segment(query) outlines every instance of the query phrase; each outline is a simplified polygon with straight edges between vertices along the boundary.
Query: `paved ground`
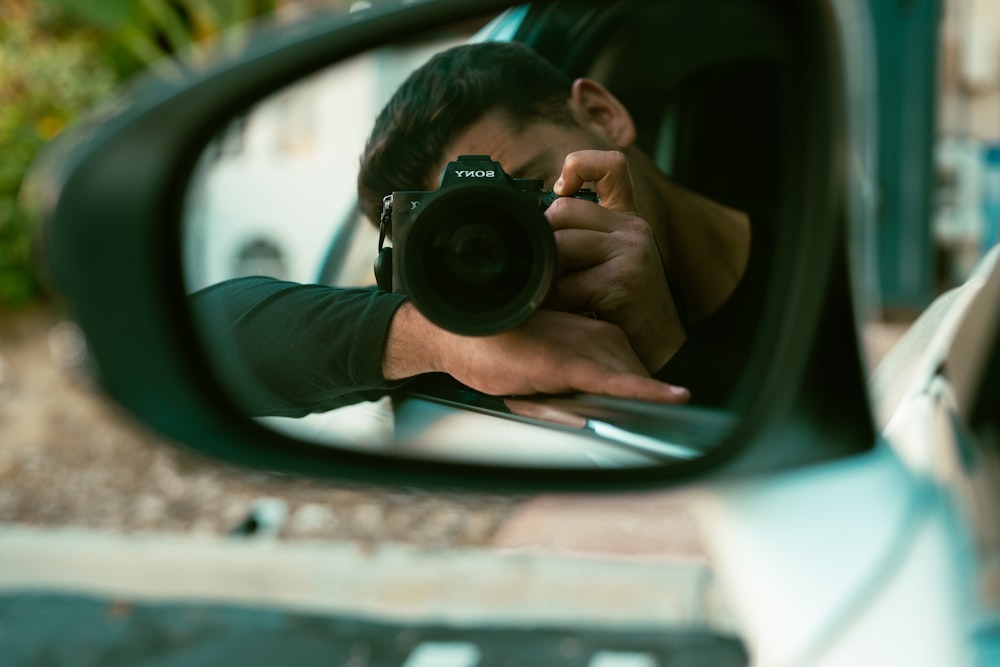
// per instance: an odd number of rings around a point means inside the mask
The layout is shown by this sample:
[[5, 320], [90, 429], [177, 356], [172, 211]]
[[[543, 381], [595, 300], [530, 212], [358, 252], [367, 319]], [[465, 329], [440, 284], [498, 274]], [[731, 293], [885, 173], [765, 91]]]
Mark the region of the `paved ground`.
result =
[[[741, 667], [748, 663], [744, 648], [737, 640], [696, 630], [624, 629], [556, 627], [496, 627], [468, 629], [436, 624], [405, 624], [215, 605], [129, 603], [60, 596], [23, 595], [0, 600], [0, 649], [8, 665], [63, 665], [81, 667], [108, 665], [155, 665], [159, 667], [213, 667], [231, 664], [266, 667], [274, 665], [372, 667]], [[51, 641], [53, 628], [60, 632], [60, 642]], [[18, 633], [4, 632], [3, 627], [18, 627]]]

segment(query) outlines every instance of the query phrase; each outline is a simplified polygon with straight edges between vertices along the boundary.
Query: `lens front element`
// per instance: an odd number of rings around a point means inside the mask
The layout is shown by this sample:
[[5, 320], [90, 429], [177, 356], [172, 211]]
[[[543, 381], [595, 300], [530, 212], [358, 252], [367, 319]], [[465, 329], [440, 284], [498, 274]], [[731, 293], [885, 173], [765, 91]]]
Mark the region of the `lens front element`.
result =
[[509, 329], [530, 316], [547, 295], [555, 270], [555, 247], [550, 227], [535, 203], [523, 193], [509, 188], [483, 184], [440, 191], [423, 202], [418, 213], [410, 221], [405, 246], [398, 259], [406, 290], [414, 304], [428, 319], [449, 330], [470, 335], [487, 335]]

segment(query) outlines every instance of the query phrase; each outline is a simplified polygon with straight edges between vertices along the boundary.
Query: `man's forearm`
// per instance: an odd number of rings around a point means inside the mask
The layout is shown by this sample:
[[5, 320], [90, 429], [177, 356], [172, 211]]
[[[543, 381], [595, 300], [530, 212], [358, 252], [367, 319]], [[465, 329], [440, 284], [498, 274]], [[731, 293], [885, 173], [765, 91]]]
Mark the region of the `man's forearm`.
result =
[[405, 379], [426, 373], [442, 371], [437, 349], [444, 339], [455, 336], [437, 327], [428, 321], [409, 301], [398, 308], [389, 326], [382, 361], [382, 369], [385, 380], [391, 382]]

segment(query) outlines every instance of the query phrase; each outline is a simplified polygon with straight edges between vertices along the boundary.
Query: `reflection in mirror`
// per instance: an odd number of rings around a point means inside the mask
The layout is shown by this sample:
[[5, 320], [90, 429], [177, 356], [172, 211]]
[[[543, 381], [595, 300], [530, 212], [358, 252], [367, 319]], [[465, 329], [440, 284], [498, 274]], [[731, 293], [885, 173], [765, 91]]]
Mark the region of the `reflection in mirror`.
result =
[[[607, 31], [586, 30], [562, 73], [512, 47], [450, 50], [486, 23], [470, 24], [356, 55], [261, 101], [212, 139], [191, 178], [184, 220], [185, 275], [195, 318], [216, 373], [235, 401], [265, 425], [308, 442], [404, 456], [499, 464], [562, 467], [637, 467], [693, 460], [719, 443], [734, 426], [766, 280], [769, 216], [776, 204], [783, 107], [776, 87], [786, 54], [779, 25], [760, 3], [723, 2], [708, 16], [696, 3], [659, 1], [616, 13], [603, 3], [539, 13], [532, 34], [560, 54], [568, 26], [607, 20]], [[425, 119], [399, 123], [393, 114], [375, 119], [397, 89], [402, 110], [431, 104]], [[531, 9], [521, 8], [486, 25], [487, 40], [512, 34]], [[461, 87], [483, 108], [462, 118]], [[433, 54], [448, 50], [451, 55], [411, 77]], [[643, 75], [652, 59], [663, 64], [656, 78]], [[735, 107], [753, 95], [760, 109]]]

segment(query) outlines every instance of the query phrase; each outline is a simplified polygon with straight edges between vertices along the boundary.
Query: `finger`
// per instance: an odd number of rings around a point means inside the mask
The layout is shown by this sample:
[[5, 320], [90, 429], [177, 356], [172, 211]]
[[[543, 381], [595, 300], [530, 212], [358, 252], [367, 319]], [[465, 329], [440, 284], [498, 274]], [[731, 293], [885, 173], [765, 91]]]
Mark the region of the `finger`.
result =
[[561, 276], [553, 283], [546, 301], [546, 307], [571, 312], [582, 312], [596, 309], [602, 282], [601, 272], [597, 268], [570, 272]]
[[616, 151], [584, 150], [571, 153], [565, 159], [560, 177], [553, 186], [553, 191], [564, 196], [571, 195], [580, 189], [587, 183], [593, 183], [602, 206], [611, 210], [634, 211], [633, 187], [627, 161], [624, 154]]
[[603, 232], [580, 229], [559, 229], [554, 234], [559, 262], [561, 266], [571, 269], [589, 268], [604, 262], [614, 255], [613, 250], [609, 245], [610, 236]]
[[686, 388], [673, 385], [642, 375], [619, 372], [599, 372], [594, 368], [582, 366], [568, 369], [567, 383], [578, 391], [622, 398], [643, 400], [673, 404], [686, 404], [690, 399], [690, 391]]
[[553, 230], [572, 229], [585, 229], [601, 232], [611, 232], [620, 226], [619, 217], [626, 214], [611, 211], [591, 201], [569, 197], [562, 197], [555, 200], [546, 210], [544, 214]]
[[644, 377], [623, 375], [617, 375], [607, 379], [606, 385], [608, 395], [623, 398], [644, 400], [672, 404], [687, 404], [690, 399], [690, 392], [687, 388]]

